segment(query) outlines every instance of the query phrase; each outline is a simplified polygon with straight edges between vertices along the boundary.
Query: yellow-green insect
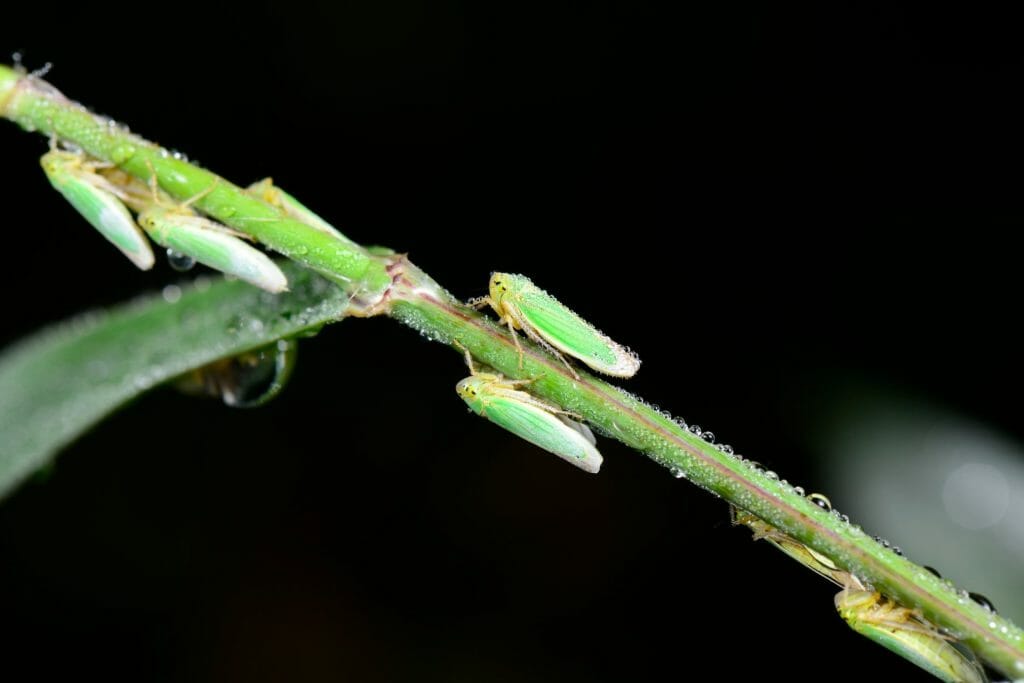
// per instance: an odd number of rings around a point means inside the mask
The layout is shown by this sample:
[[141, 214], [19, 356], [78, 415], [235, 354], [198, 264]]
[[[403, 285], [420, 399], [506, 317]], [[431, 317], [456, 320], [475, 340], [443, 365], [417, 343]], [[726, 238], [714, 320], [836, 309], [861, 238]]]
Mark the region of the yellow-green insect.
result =
[[282, 210], [287, 215], [296, 220], [347, 242], [350, 241], [323, 219], [300, 202], [293, 196], [282, 189], [274, 185], [272, 178], [266, 178], [253, 184], [246, 188], [246, 192]]
[[526, 276], [496, 272], [490, 278], [489, 295], [470, 302], [476, 307], [491, 306], [498, 314], [502, 323], [507, 325], [520, 354], [520, 368], [522, 364], [522, 348], [515, 330], [520, 329], [531, 339], [545, 348], [561, 360], [573, 375], [577, 376], [562, 354], [576, 358], [598, 372], [619, 377], [631, 377], [639, 369], [640, 361], [637, 356], [602, 333], [552, 296], [532, 283]]
[[476, 371], [467, 351], [466, 360], [472, 374], [457, 384], [456, 391], [473, 411], [527, 441], [548, 451], [590, 473], [597, 473], [603, 460], [595, 445], [595, 438], [587, 426], [570, 418], [571, 414], [518, 389], [532, 380], [508, 380], [497, 374]]
[[104, 164], [86, 161], [82, 154], [53, 149], [41, 158], [41, 164], [50, 182], [86, 220], [142, 270], [149, 270], [153, 265], [155, 259], [147, 238], [135, 223], [123, 202], [124, 197], [120, 189], [96, 172]]
[[850, 574], [852, 582], [835, 596], [835, 605], [843, 619], [856, 631], [920, 667], [946, 683], [984, 683], [987, 679], [981, 668], [953, 645], [950, 639], [942, 634], [917, 612], [900, 605], [876, 591], [866, 589]]
[[153, 199], [152, 203], [138, 214], [137, 219], [139, 224], [154, 241], [163, 246], [192, 258], [214, 269], [239, 278], [272, 293], [278, 293], [287, 290], [287, 279], [281, 270], [266, 255], [242, 241], [238, 236], [243, 236], [216, 222], [196, 214], [188, 207], [213, 190], [213, 186], [180, 205], [166, 206], [166, 201], [158, 194], [155, 175], [149, 180]]
[[946, 683], [985, 683], [986, 677], [978, 663], [954, 646], [953, 639], [943, 634], [918, 611], [909, 609], [867, 587], [852, 574], [841, 569], [828, 557], [810, 548], [750, 514], [731, 508], [733, 524], [742, 524], [752, 529], [755, 540], [765, 539], [797, 561], [843, 588], [835, 597], [835, 605], [840, 615], [852, 629], [918, 666]]

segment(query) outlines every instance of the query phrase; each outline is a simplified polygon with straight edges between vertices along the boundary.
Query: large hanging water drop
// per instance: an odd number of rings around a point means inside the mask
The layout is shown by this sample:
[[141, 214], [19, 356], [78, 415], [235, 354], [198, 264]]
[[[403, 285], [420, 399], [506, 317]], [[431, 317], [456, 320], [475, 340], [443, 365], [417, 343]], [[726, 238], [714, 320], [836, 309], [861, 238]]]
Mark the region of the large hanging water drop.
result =
[[297, 354], [297, 343], [293, 340], [280, 340], [272, 344], [225, 359], [220, 360], [186, 374], [177, 383], [178, 388], [188, 394], [220, 397], [227, 406], [243, 408], [257, 407], [273, 399], [285, 386], [293, 370]]
[[195, 266], [196, 261], [193, 257], [171, 249], [167, 249], [167, 260], [172, 269], [179, 272], [185, 272], [190, 270]]
[[971, 600], [977, 603], [990, 612], [996, 613], [997, 611], [993, 603], [983, 595], [973, 592], [969, 592], [968, 594]]

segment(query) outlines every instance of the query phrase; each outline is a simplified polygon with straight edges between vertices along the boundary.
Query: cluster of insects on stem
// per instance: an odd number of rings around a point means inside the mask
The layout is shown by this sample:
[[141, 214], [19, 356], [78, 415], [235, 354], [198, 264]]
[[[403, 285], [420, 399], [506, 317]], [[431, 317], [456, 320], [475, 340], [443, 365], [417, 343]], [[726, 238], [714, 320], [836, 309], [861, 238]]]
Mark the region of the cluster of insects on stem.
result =
[[[960, 649], [952, 637], [942, 632], [918, 611], [909, 609], [874, 590], [826, 556], [793, 539], [757, 517], [732, 507], [733, 523], [750, 527], [756, 539], [763, 539], [843, 589], [835, 596], [835, 608], [851, 628], [948, 683], [985, 683], [984, 671], [969, 651]], [[522, 359], [523, 350], [516, 331], [521, 329], [526, 336], [557, 357], [576, 378], [577, 374], [563, 354], [576, 358], [593, 369], [613, 376], [630, 377], [638, 370], [640, 359], [606, 336], [523, 276], [497, 272], [491, 276], [489, 295], [470, 302], [477, 307], [492, 306], [508, 329]], [[602, 463], [591, 432], [577, 417], [524, 391], [533, 380], [509, 380], [496, 373], [475, 370], [469, 351], [463, 350], [472, 375], [458, 383], [457, 392], [475, 412], [528, 441], [555, 454], [589, 472], [596, 473]]]
[[[92, 159], [76, 148], [63, 148], [52, 138], [49, 151], [40, 162], [51, 184], [90, 224], [139, 268], [147, 271], [156, 263], [149, 240], [167, 249], [169, 258], [190, 263], [198, 262], [276, 294], [287, 289], [287, 279], [278, 266], [262, 252], [246, 243], [247, 236], [197, 213], [192, 206], [215, 189], [218, 181], [184, 202], [177, 203], [159, 189], [152, 166], [148, 184], [128, 174], [110, 163]], [[556, 356], [576, 379], [578, 375], [565, 356], [571, 356], [597, 371], [617, 377], [630, 377], [639, 369], [640, 360], [523, 276], [496, 272], [491, 278], [489, 295], [470, 303], [477, 307], [492, 306], [509, 330], [522, 359], [523, 350], [516, 329]], [[508, 380], [495, 373], [477, 371], [467, 350], [466, 357], [472, 376], [458, 383], [457, 392], [475, 412], [536, 445], [594, 474], [603, 462], [592, 432], [578, 417], [524, 391], [530, 380]], [[329, 224], [267, 178], [246, 188], [248, 193], [276, 207], [287, 216], [341, 240], [345, 239]]]
[[[54, 141], [40, 162], [52, 186], [96, 229], [141, 270], [152, 268], [155, 260], [150, 240], [167, 249], [169, 254], [204, 264], [275, 294], [287, 290], [287, 277], [269, 257], [246, 242], [251, 238], [198, 213], [193, 205], [216, 188], [218, 182], [184, 202], [176, 203], [158, 187], [152, 166], [147, 183], [106, 162], [92, 159], [73, 146], [62, 148]], [[842, 588], [834, 600], [841, 617], [855, 630], [940, 678], [951, 683], [984, 683], [986, 675], [976, 661], [918, 611], [909, 609], [876, 591], [828, 558], [748, 513], [733, 508], [733, 522], [752, 528], [756, 539], [763, 539]], [[594, 371], [619, 378], [633, 377], [641, 363], [636, 355], [601, 332], [523, 275], [495, 272], [490, 278], [488, 295], [468, 302], [476, 308], [492, 307], [511, 336], [522, 368], [524, 351], [519, 332], [560, 361], [574, 379], [581, 379], [570, 359], [579, 361]], [[603, 461], [592, 432], [579, 416], [528, 392], [533, 379], [510, 379], [488, 369], [477, 369], [469, 350], [457, 341], [471, 374], [457, 383], [456, 391], [472, 411], [525, 440], [590, 473], [597, 473]], [[264, 179], [244, 191], [278, 208], [284, 215], [346, 242], [346, 238], [289, 194]], [[220, 383], [212, 388], [222, 395], [231, 394], [234, 405], [256, 404], [279, 390], [281, 383], [271, 384], [272, 390], [254, 402]], [[293, 350], [281, 348], [273, 358], [275, 379], [289, 365], [281, 359], [293, 359]], [[258, 358], [244, 366], [271, 367]]]
[[[56, 141], [51, 141], [51, 150], [40, 159], [42, 167], [52, 185], [89, 223], [138, 267], [146, 271], [154, 265], [155, 260], [149, 240], [167, 249], [169, 257], [183, 259], [187, 263], [197, 262], [273, 293], [287, 290], [287, 279], [281, 270], [269, 257], [246, 242], [247, 236], [199, 214], [191, 207], [216, 188], [216, 183], [182, 203], [175, 203], [157, 187], [156, 174], [152, 170], [148, 185], [108, 163], [89, 159], [81, 151], [60, 149]], [[287, 193], [274, 186], [269, 178], [249, 186], [247, 192], [279, 208], [287, 215], [342, 239], [334, 229]]]
[[[580, 377], [564, 355], [578, 359], [597, 372], [619, 377], [631, 377], [639, 369], [640, 361], [637, 356], [602, 333], [523, 275], [495, 272], [490, 279], [488, 295], [471, 301], [470, 305], [479, 308], [490, 306], [499, 315], [501, 324], [506, 325], [518, 352], [520, 368], [524, 352], [516, 330], [522, 330], [528, 337], [557, 358], [576, 379]], [[591, 430], [575, 415], [550, 404], [522, 390], [533, 380], [507, 380], [499, 374], [475, 371], [470, 353], [463, 348], [471, 376], [457, 383], [457, 392], [473, 411], [522, 438], [591, 473], [598, 473], [602, 460]]]

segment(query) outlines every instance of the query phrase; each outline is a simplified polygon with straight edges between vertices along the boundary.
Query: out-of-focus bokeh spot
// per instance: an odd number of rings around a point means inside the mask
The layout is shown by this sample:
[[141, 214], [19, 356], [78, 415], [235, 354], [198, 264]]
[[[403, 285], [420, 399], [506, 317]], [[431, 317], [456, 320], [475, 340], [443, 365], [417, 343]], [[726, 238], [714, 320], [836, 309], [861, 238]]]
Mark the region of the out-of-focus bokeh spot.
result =
[[948, 516], [962, 527], [971, 530], [979, 530], [994, 526], [1005, 518], [1009, 500], [1009, 488], [1006, 477], [998, 467], [981, 463], [968, 463], [959, 467], [948, 475], [943, 490], [943, 500]]
[[869, 533], [878, 534], [902, 549], [913, 561], [934, 567], [959, 587], [986, 595], [1010, 619], [1024, 615], [1024, 445], [992, 428], [934, 405], [925, 399], [901, 398], [879, 392], [865, 391], [853, 401], [833, 404], [832, 416], [818, 438], [828, 459], [825, 469], [827, 489], [834, 503], [863, 525]]

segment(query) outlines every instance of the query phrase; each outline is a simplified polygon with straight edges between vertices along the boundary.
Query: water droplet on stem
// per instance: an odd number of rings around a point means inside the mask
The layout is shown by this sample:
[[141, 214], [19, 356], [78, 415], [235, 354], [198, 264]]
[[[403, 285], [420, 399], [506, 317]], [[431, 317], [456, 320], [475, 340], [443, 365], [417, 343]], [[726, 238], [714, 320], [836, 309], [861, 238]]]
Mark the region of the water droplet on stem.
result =
[[818, 493], [810, 493], [807, 497], [811, 502], [824, 510], [828, 511], [832, 511], [832, 505], [829, 499], [825, 495]]

